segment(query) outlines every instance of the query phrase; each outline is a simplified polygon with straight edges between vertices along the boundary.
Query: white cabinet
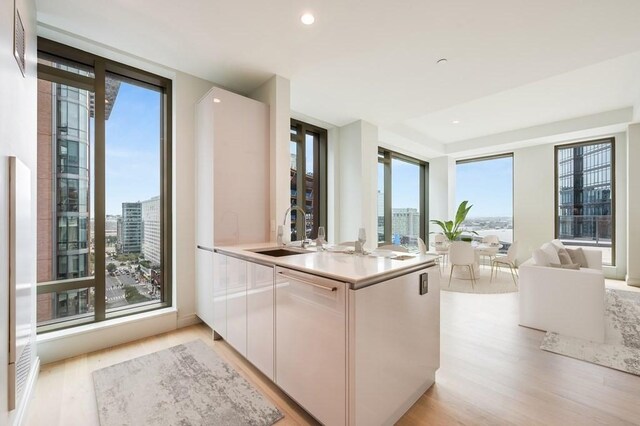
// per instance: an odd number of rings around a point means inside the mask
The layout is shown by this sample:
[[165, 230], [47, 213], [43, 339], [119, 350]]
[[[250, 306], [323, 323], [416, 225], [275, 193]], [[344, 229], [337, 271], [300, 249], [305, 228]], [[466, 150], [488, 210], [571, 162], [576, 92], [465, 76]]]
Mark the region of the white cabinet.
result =
[[196, 171], [195, 188], [196, 220], [195, 224], [196, 238], [196, 244], [207, 248], [212, 249], [214, 245], [214, 195], [213, 191], [214, 179], [214, 149], [212, 137], [213, 131], [213, 114], [214, 110], [212, 102], [201, 102], [196, 109], [196, 130], [195, 159]]
[[227, 288], [227, 256], [217, 253], [213, 253], [213, 325], [212, 327], [222, 338], [227, 339], [227, 310], [226, 306]]
[[273, 381], [274, 374], [274, 267], [248, 262], [247, 266], [248, 276], [247, 303], [247, 359]]
[[[349, 290], [349, 356], [351, 369], [349, 375], [350, 404], [350, 425], [394, 424], [434, 382], [440, 359], [440, 311], [439, 307], [440, 291], [440, 275], [437, 267], [431, 267], [357, 290]], [[420, 294], [420, 283], [426, 280], [428, 290], [427, 294]]]
[[321, 422], [328, 425], [346, 425], [348, 399], [346, 389], [347, 375], [346, 336], [346, 284], [315, 276], [277, 267], [276, 272], [276, 383], [288, 394]]
[[214, 282], [213, 275], [214, 269], [213, 260], [214, 254], [210, 249], [204, 248], [199, 246], [196, 251], [196, 313], [200, 319], [213, 329], [214, 325], [214, 307], [213, 288]]
[[229, 344], [241, 354], [246, 357], [247, 351], [247, 262], [237, 258], [226, 256], [226, 282], [227, 286], [226, 293], [226, 339]]
[[[230, 342], [234, 342], [240, 352], [246, 353], [246, 272], [236, 276], [227, 295], [227, 271], [219, 269], [212, 252], [208, 255], [201, 251], [213, 250], [214, 245], [269, 241], [270, 168], [269, 163], [269, 107], [265, 104], [216, 87], [210, 90], [196, 105], [195, 154], [195, 235], [196, 239], [195, 260], [196, 313], [205, 322]], [[228, 307], [230, 311], [230, 324], [226, 324]], [[246, 179], [249, 164], [251, 179]], [[231, 273], [239, 273], [238, 268], [232, 269]], [[231, 300], [227, 305], [227, 297]]]

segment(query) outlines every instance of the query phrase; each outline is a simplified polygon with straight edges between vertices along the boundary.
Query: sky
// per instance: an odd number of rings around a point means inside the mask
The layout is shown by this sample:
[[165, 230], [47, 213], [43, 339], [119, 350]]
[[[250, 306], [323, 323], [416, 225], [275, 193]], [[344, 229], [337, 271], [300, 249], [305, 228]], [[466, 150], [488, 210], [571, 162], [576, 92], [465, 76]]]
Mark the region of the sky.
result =
[[480, 217], [488, 217], [513, 216], [513, 184], [512, 157], [501, 158], [458, 164], [456, 168], [456, 196], [457, 204], [465, 200], [469, 201], [473, 206], [468, 215], [469, 218]]
[[106, 123], [106, 214], [111, 215], [121, 214], [123, 202], [143, 201], [160, 194], [160, 117], [161, 93], [149, 89], [122, 82], [111, 114]]
[[[123, 202], [143, 201], [160, 194], [160, 93], [149, 89], [122, 82], [112, 111], [106, 126], [107, 141], [106, 146], [106, 183], [107, 189], [106, 212], [110, 215], [121, 214], [121, 206]], [[456, 184], [456, 195], [457, 203], [468, 199], [473, 206], [468, 217], [481, 217], [512, 216], [512, 157], [465, 163], [457, 165]], [[419, 166], [396, 159], [392, 159], [392, 208], [419, 208]], [[383, 175], [379, 173], [379, 188], [383, 188]]]

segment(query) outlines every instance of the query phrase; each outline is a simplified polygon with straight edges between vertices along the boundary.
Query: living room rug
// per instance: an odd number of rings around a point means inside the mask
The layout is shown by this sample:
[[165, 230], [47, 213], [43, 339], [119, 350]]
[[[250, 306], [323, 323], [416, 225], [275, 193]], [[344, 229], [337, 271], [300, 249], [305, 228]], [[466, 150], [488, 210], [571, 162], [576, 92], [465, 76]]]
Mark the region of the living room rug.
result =
[[200, 339], [92, 372], [101, 426], [130, 425], [271, 425], [282, 418], [283, 414], [209, 347]]
[[547, 332], [542, 342], [541, 349], [563, 355], [634, 374], [640, 376], [640, 292], [634, 292], [612, 289], [606, 289], [605, 327], [605, 342], [601, 344], [576, 338], [565, 336], [552, 332]]
[[490, 282], [490, 268], [485, 266], [481, 266], [479, 277], [474, 284], [473, 289], [470, 280], [452, 277], [450, 287], [449, 284], [449, 277], [450, 265], [445, 265], [441, 275], [441, 290], [446, 291], [466, 293], [487, 294], [496, 294], [517, 292], [518, 290], [512, 278], [511, 273], [507, 270], [502, 269], [493, 280], [493, 282]]

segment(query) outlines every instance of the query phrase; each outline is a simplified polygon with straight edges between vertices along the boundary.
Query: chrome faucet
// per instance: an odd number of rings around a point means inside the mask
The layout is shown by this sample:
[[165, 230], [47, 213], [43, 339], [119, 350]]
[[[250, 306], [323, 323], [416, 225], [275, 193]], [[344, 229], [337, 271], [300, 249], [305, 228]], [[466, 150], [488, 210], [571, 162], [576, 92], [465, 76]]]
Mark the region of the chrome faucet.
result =
[[304, 210], [300, 207], [298, 206], [290, 206], [286, 211], [284, 217], [283, 224], [283, 228], [285, 228], [288, 215], [290, 214], [291, 210], [296, 210], [302, 214], [303, 220], [304, 237], [301, 243], [301, 248], [305, 248], [310, 244], [310, 240], [308, 240], [307, 235], [306, 218], [306, 214]]

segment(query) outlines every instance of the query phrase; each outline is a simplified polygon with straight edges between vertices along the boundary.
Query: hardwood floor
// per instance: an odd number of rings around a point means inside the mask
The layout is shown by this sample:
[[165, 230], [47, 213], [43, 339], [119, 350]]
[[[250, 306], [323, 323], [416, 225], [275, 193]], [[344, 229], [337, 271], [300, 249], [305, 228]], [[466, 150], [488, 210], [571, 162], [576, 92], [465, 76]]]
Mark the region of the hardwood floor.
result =
[[[640, 377], [539, 350], [543, 332], [517, 326], [517, 293], [491, 295], [442, 292], [442, 326], [441, 365], [436, 384], [423, 395], [397, 424], [402, 425], [446, 425], [455, 424], [478, 425], [623, 425], [640, 424]], [[226, 343], [212, 341], [210, 331], [205, 325], [196, 325], [165, 334], [43, 366], [26, 425], [98, 425], [97, 410], [91, 375], [91, 371], [198, 338], [202, 339], [234, 366], [284, 412], [285, 418], [277, 425], [314, 424], [313, 420], [292, 401], [238, 355]], [[638, 291], [614, 282], [607, 281], [608, 286]]]

